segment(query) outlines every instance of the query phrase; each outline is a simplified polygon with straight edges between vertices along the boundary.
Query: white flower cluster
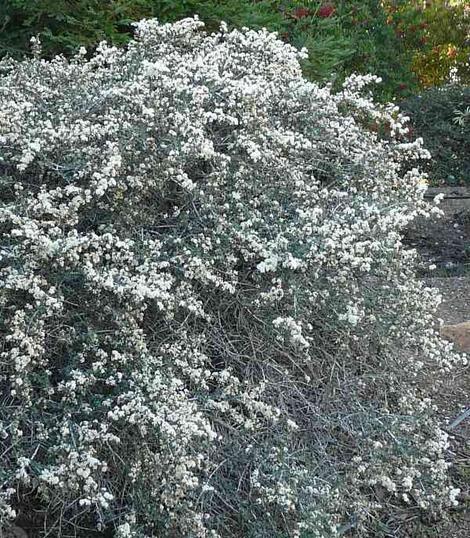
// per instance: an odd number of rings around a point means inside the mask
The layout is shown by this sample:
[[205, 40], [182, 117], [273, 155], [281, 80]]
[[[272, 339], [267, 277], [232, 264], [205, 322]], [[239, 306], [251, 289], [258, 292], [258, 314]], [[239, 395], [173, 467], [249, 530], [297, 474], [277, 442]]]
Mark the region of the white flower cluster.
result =
[[[379, 107], [361, 93], [373, 77], [352, 77], [339, 94], [304, 80], [299, 64], [302, 53], [264, 31], [222, 31], [208, 36], [196, 18], [170, 25], [151, 20], [138, 23], [136, 38], [125, 50], [102, 45], [88, 61], [82, 50], [70, 61], [63, 58], [0, 62], [0, 307], [0, 382], [2, 393], [0, 412], [0, 519], [13, 518], [18, 505], [32, 497], [46, 512], [44, 528], [48, 536], [89, 536], [92, 528], [111, 528], [120, 537], [337, 536], [352, 526], [364, 535], [374, 534], [384, 514], [390, 524], [399, 503], [436, 511], [455, 502], [456, 495], [447, 478], [446, 446], [421, 381], [426, 378], [429, 395], [440, 375], [458, 359], [432, 328], [436, 295], [414, 279], [414, 254], [403, 249], [400, 231], [416, 216], [437, 210], [423, 200], [423, 177], [415, 167], [405, 173], [403, 165], [427, 155], [420, 142], [402, 141], [407, 124], [394, 107]], [[394, 499], [377, 503], [377, 488], [384, 488]]]

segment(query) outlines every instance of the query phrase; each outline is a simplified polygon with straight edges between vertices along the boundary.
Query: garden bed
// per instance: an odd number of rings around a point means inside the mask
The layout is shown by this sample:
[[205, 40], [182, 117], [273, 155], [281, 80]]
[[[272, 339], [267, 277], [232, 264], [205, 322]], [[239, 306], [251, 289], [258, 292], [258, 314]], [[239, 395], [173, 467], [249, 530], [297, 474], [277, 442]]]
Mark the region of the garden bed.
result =
[[441, 188], [430, 188], [427, 195], [431, 198], [440, 194], [444, 195], [440, 207], [445, 214], [441, 217], [437, 217], [432, 220], [417, 218], [405, 232], [405, 243], [409, 246], [417, 249], [421, 259], [420, 274], [424, 276], [446, 277], [453, 276], [470, 276], [470, 187], [443, 187]]

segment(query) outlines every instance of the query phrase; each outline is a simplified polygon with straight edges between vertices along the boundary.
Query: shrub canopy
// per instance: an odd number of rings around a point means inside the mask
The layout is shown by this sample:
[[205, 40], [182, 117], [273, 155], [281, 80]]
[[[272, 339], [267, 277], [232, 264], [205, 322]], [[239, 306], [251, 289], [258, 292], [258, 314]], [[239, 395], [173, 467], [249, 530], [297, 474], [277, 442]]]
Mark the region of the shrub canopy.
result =
[[391, 528], [404, 509], [437, 511], [455, 502], [457, 492], [447, 479], [446, 435], [439, 427], [431, 395], [442, 373], [457, 359], [431, 326], [435, 294], [413, 278], [413, 253], [403, 249], [400, 232], [414, 216], [435, 210], [423, 201], [423, 179], [416, 168], [404, 173], [404, 164], [426, 155], [420, 142], [402, 141], [407, 127], [394, 106], [378, 107], [363, 93], [373, 77], [351, 77], [337, 95], [302, 78], [299, 60], [305, 55], [266, 32], [223, 30], [207, 37], [196, 18], [170, 25], [150, 20], [139, 22], [136, 39], [124, 50], [102, 44], [89, 61], [84, 50], [71, 59], [4, 61], [0, 64], [1, 251], [0, 266], [2, 347], [0, 357], [1, 516], [4, 522], [31, 501], [50, 537], [73, 531], [87, 538], [93, 529], [115, 529], [116, 537], [233, 537], [337, 536], [354, 527], [364, 536]]
[[94, 48], [103, 38], [117, 46], [126, 43], [132, 38], [132, 22], [144, 18], [157, 18], [162, 22], [174, 22], [182, 18], [197, 15], [204, 21], [208, 30], [217, 31], [222, 20], [230, 27], [260, 29], [265, 27], [270, 31], [278, 31], [282, 39], [299, 48], [308, 47], [309, 53], [302, 63], [306, 76], [317, 81], [334, 79], [340, 83], [351, 73], [375, 73], [383, 79], [383, 84], [376, 87], [375, 94], [386, 100], [396, 96], [408, 95], [415, 85], [415, 78], [411, 71], [411, 54], [403, 46], [402, 39], [396, 35], [394, 25], [389, 23], [384, 5], [376, 0], [338, 0], [334, 2], [285, 0], [138, 0], [76, 0], [72, 2], [61, 0], [3, 0], [0, 6], [0, 57], [6, 54], [19, 58], [29, 54], [29, 40], [34, 36], [40, 36], [43, 53], [48, 59], [59, 53], [71, 55], [82, 46]]

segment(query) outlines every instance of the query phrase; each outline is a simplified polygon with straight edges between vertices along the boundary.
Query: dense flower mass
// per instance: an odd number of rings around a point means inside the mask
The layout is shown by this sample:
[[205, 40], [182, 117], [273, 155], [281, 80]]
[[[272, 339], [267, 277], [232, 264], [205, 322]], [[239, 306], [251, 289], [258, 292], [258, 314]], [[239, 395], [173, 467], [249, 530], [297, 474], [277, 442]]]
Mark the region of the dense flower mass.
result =
[[433, 330], [432, 315], [437, 296], [413, 277], [414, 254], [401, 246], [401, 229], [417, 215], [438, 210], [423, 201], [423, 178], [417, 169], [404, 172], [404, 164], [427, 155], [420, 142], [406, 139], [406, 121], [393, 106], [377, 108], [364, 92], [375, 77], [351, 77], [337, 95], [303, 79], [298, 60], [305, 54], [281, 42], [274, 34], [244, 30], [205, 35], [197, 18], [168, 25], [149, 20], [139, 23], [135, 40], [124, 50], [102, 45], [89, 60], [84, 50], [72, 59], [4, 61], [0, 64], [0, 173], [1, 401], [0, 413], [1, 491], [0, 516], [5, 524], [23, 504], [33, 503], [49, 536], [91, 536], [91, 529], [114, 529], [115, 537], [336, 537], [354, 528], [363, 536], [374, 536], [406, 509], [435, 512], [455, 503], [458, 493], [447, 480], [446, 435], [439, 427], [431, 394], [440, 377], [458, 358]]

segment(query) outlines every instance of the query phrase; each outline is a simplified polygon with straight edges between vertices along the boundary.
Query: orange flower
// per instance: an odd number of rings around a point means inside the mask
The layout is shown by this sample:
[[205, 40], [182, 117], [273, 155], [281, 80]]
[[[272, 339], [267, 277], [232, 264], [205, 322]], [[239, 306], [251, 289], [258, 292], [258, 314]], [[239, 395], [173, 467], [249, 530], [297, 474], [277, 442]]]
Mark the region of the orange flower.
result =
[[447, 57], [453, 59], [457, 56], [457, 50], [455, 46], [450, 45], [448, 48], [447, 53]]

